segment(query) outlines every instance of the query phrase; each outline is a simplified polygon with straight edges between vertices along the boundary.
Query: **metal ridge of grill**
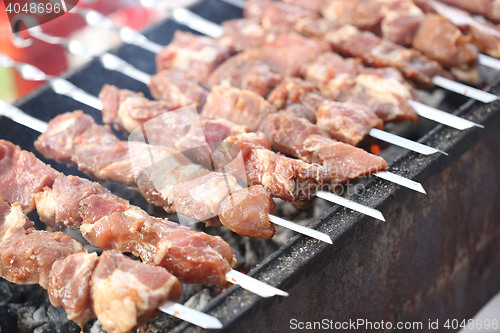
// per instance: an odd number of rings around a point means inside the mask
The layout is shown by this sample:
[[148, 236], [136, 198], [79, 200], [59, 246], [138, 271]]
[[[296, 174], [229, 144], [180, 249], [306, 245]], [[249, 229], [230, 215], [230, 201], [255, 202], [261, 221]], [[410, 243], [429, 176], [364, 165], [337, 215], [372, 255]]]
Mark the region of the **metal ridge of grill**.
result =
[[[389, 170], [422, 183], [429, 193], [426, 197], [377, 179], [370, 179], [364, 185], [365, 193], [350, 195], [351, 199], [381, 210], [387, 220], [386, 224], [335, 205], [309, 225], [332, 236], [333, 246], [299, 235], [295, 236], [269, 255], [248, 273], [253, 276], [289, 292], [291, 297], [263, 299], [234, 286], [212, 299], [204, 308], [206, 312], [219, 318], [224, 325], [223, 331], [279, 331], [290, 329], [293, 318], [299, 322], [329, 320], [336, 322], [361, 319], [372, 321], [420, 321], [426, 324], [428, 319], [470, 318], [500, 286], [496, 278], [500, 273], [500, 246], [493, 241], [500, 236], [500, 213], [491, 207], [500, 196], [495, 184], [500, 184], [494, 165], [500, 165], [500, 132], [495, 130], [500, 124], [500, 102], [483, 105], [449, 93], [440, 108], [486, 126], [484, 130], [475, 128], [461, 132], [425, 121], [416, 129], [405, 131], [422, 142], [447, 152], [449, 157], [438, 154], [427, 156], [396, 150], [392, 156]], [[46, 122], [59, 113], [81, 109], [98, 119], [101, 115], [89, 107], [55, 93], [44, 87], [17, 102], [17, 107]], [[104, 70], [96, 59], [65, 75], [69, 81], [96, 96], [104, 82], [150, 95], [145, 86], [119, 73]], [[217, 0], [204, 0], [191, 7], [193, 11], [217, 23], [241, 16], [241, 10]], [[33, 146], [37, 133], [1, 117], [2, 139], [10, 140], [40, 157]], [[115, 50], [118, 55], [145, 72], [154, 73], [154, 55], [135, 46], [124, 45]], [[145, 35], [164, 46], [169, 43], [176, 29], [191, 30], [168, 19], [147, 30]], [[175, 332], [194, 332], [202, 329], [161, 316], [138, 330], [146, 332], [162, 331], [167, 328]], [[122, 192], [133, 203], [145, 208], [145, 201], [130, 192]], [[500, 94], [500, 78], [495, 78], [490, 85], [492, 93]], [[64, 320], [59, 312], [47, 311], [50, 320]], [[77, 170], [57, 165], [57, 170], [75, 175]], [[40, 325], [37, 331], [46, 332], [53, 331], [54, 327]], [[12, 313], [2, 310], [6, 305], [0, 301], [0, 313], [9, 313], [7, 320], [13, 320]], [[39, 288], [18, 287], [25, 290], [39, 294]], [[164, 320], [179, 324], [174, 327], [165, 325]], [[63, 331], [71, 329], [63, 325], [56, 328]], [[35, 317], [35, 313], [19, 315]]]

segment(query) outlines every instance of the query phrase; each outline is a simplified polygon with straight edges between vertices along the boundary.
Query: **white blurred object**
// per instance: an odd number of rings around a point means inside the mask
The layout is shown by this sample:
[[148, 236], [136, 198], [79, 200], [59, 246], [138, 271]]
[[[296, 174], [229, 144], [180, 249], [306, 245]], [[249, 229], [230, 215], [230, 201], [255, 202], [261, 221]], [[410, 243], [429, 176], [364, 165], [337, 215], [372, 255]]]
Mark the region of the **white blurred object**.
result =
[[[500, 333], [500, 293], [497, 293], [473, 318], [476, 328], [464, 328], [457, 333], [482, 333], [486, 332], [491, 333]], [[485, 324], [488, 320], [490, 324], [490, 328], [485, 328]], [[494, 321], [496, 319], [496, 325], [491, 325]], [[483, 325], [480, 329], [478, 325], [480, 323]]]

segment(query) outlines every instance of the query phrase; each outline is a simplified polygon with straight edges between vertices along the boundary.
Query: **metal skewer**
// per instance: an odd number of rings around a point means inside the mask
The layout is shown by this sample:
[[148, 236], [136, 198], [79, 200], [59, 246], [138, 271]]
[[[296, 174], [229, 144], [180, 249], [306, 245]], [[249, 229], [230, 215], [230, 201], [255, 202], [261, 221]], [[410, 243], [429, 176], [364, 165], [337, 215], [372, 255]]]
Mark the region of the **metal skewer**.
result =
[[158, 307], [159, 310], [180, 319], [188, 322], [205, 329], [221, 329], [223, 326], [221, 322], [215, 317], [194, 309], [190, 308], [179, 303], [175, 303], [168, 300]]

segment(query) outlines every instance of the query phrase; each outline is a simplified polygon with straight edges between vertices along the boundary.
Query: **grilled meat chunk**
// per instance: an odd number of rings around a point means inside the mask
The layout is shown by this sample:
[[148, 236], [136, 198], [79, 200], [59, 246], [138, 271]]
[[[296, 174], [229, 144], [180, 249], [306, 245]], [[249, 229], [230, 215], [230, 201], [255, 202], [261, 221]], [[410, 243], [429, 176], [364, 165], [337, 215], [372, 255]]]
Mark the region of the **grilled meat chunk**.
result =
[[230, 55], [230, 51], [228, 47], [214, 39], [197, 35], [177, 30], [173, 39], [156, 57], [157, 72], [168, 69], [176, 69], [182, 71], [199, 82], [206, 82], [209, 76], [216, 66], [224, 60]]

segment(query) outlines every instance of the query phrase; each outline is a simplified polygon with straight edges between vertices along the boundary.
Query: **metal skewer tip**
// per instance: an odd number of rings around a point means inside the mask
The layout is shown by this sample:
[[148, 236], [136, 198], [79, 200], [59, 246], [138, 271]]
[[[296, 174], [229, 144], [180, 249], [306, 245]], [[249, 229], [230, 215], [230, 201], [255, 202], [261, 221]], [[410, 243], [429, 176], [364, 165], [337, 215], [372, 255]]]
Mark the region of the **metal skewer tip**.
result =
[[394, 183], [413, 190], [424, 194], [428, 194], [427, 193], [421, 184], [412, 180], [406, 178], [398, 175], [391, 172], [382, 171], [380, 172], [374, 173], [373, 175], [386, 180], [390, 181]]
[[353, 210], [380, 220], [384, 222], [386, 221], [383, 215], [380, 211], [370, 207], [357, 203], [353, 201], [332, 193], [324, 191], [319, 191], [315, 194], [319, 197], [323, 199], [343, 206]]
[[319, 240], [331, 244], [333, 244], [332, 240], [330, 236], [324, 233], [301, 225], [269, 214], [268, 216], [273, 223], [284, 227], [297, 232], [305, 235]]
[[415, 101], [409, 101], [409, 103], [418, 115], [423, 117], [440, 123], [459, 130], [463, 130], [471, 128], [475, 126], [476, 127], [484, 128], [484, 126], [443, 111], [437, 109], [423, 104]]
[[212, 316], [205, 313], [201, 312], [180, 304], [168, 301], [159, 306], [159, 310], [180, 319], [188, 322], [205, 329], [219, 329], [223, 327], [222, 323], [216, 318]]
[[370, 130], [370, 135], [375, 138], [404, 148], [424, 155], [430, 155], [436, 153], [440, 153], [445, 155], [449, 155], [447, 153], [442, 151], [419, 143], [381, 130], [374, 128]]
[[500, 60], [483, 54], [479, 54], [478, 59], [479, 64], [498, 70], [500, 70]]
[[262, 297], [266, 298], [278, 295], [279, 296], [289, 296], [288, 293], [258, 280], [235, 270], [231, 270], [226, 273], [226, 280], [231, 283], [237, 284], [243, 288]]
[[440, 87], [454, 92], [476, 100], [485, 103], [489, 103], [499, 99], [498, 96], [492, 94], [457, 82], [451, 80], [440, 76], [436, 76], [432, 78], [433, 84]]

